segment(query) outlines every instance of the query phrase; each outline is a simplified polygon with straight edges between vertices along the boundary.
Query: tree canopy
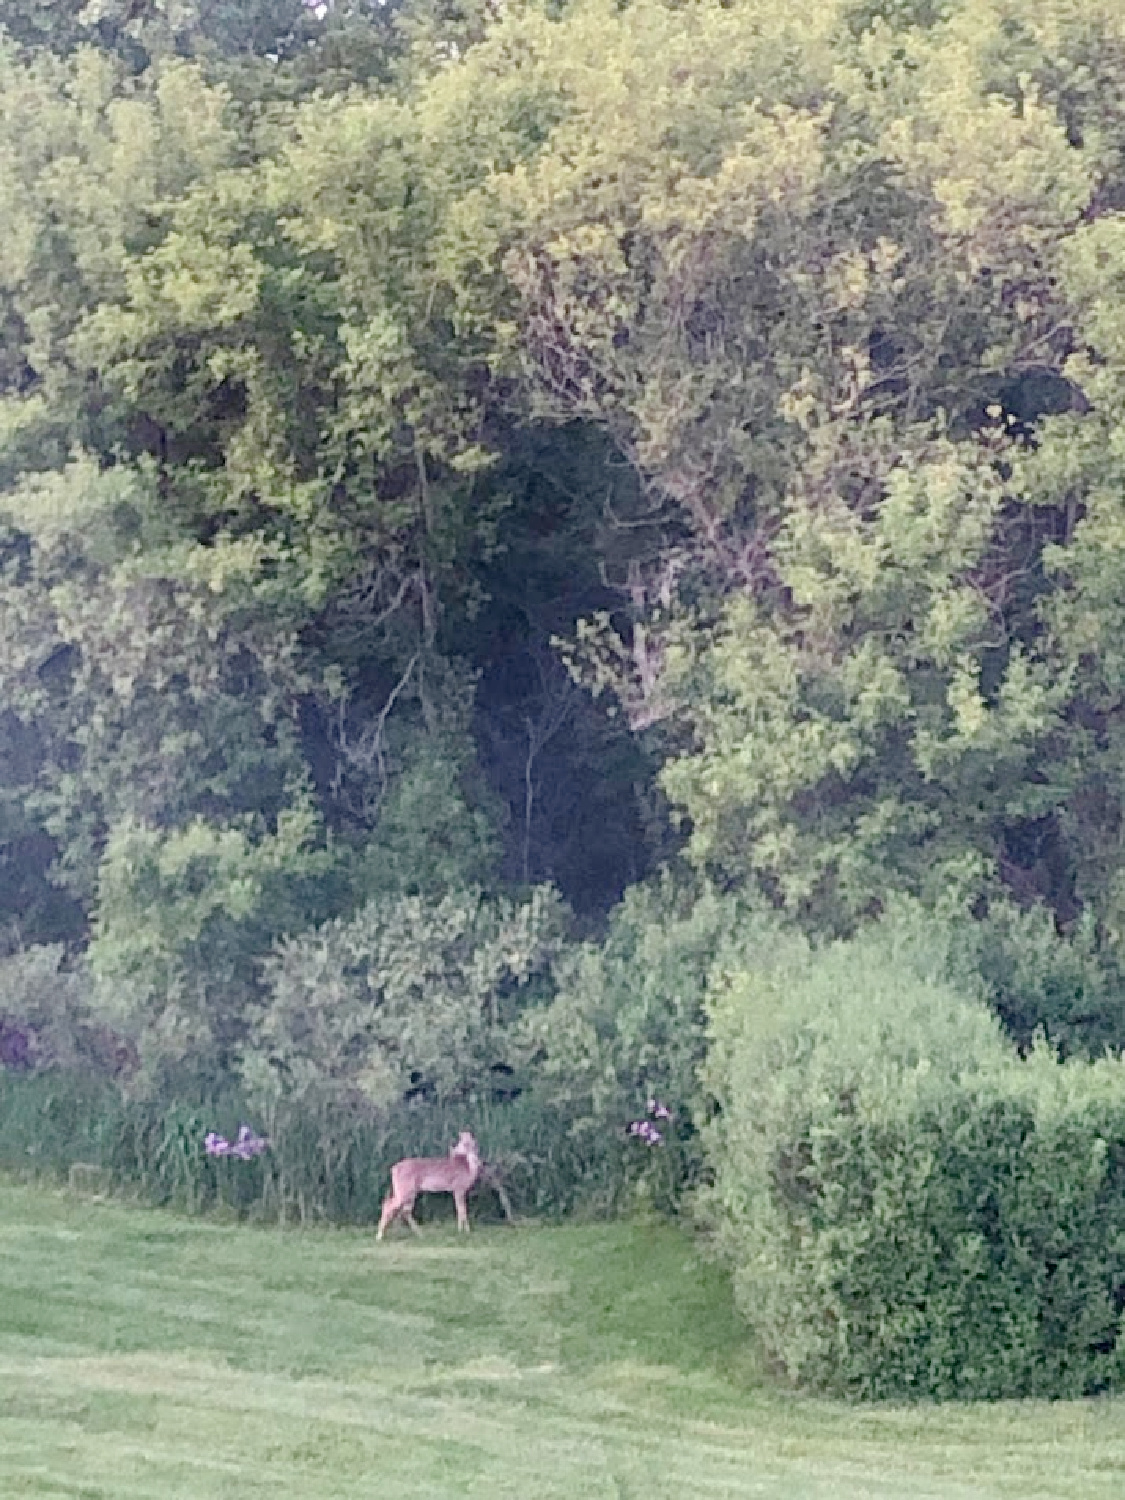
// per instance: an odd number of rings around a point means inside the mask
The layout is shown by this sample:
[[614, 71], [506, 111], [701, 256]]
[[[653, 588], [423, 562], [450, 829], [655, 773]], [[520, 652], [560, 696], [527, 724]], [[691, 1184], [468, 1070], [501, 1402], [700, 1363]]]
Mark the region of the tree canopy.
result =
[[[803, 15], [777, 0], [532, 3], [96, 3], [46, 6], [14, 0], [0, 31], [0, 889], [13, 947], [62, 941], [114, 975], [125, 962], [144, 1015], [204, 1014], [234, 973], [251, 996], [278, 941], [384, 902], [504, 899], [550, 882], [592, 920], [658, 867], [683, 868], [820, 936], [847, 935], [900, 895], [979, 923], [1043, 919], [1086, 976], [1071, 1012], [1113, 988], [1125, 941], [1125, 363], [1125, 12], [1112, 0], [827, 0]], [[246, 1008], [206, 1034], [236, 1051], [257, 1024]]]

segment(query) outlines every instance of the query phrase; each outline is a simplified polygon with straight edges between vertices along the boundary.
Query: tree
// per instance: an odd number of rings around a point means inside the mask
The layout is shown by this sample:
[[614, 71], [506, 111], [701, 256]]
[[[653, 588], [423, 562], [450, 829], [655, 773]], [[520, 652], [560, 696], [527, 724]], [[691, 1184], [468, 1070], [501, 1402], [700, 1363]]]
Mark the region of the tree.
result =
[[[1061, 267], [1115, 157], [1091, 128], [1080, 143], [1060, 114], [1064, 65], [1049, 76], [1043, 45], [1067, 29], [1060, 14], [1026, 39], [1044, 83], [1020, 82], [1003, 63], [1005, 17], [998, 8], [956, 7], [890, 28], [848, 6], [822, 7], [798, 43], [780, 6], [754, 3], [728, 8], [586, 10], [524, 43], [568, 79], [548, 150], [492, 185], [517, 226], [501, 258], [519, 299], [511, 342], [537, 410], [557, 420], [603, 424], [663, 511], [664, 544], [637, 576], [631, 617], [594, 616], [581, 632], [579, 668], [596, 689], [612, 685], [636, 728], [664, 723], [671, 749], [663, 786], [689, 819], [693, 857], [728, 880], [755, 882], [817, 927], [846, 927], [897, 887], [976, 898], [998, 881], [1026, 885], [1029, 831], [1061, 818], [1070, 787], [1060, 735], [1075, 689], [1046, 621], [1048, 546], [1066, 529], [1064, 495], [1028, 497], [1012, 480], [1020, 448], [1042, 411], [1086, 406], [1071, 356], [1076, 330]], [[1035, 888], [1066, 914], [1070, 891], [1058, 877]], [[1115, 34], [1118, 22], [1095, 4], [1090, 21]], [[481, 66], [495, 35], [466, 61]]]
[[325, 916], [333, 906], [334, 857], [320, 844], [315, 813], [297, 800], [269, 830], [247, 818], [240, 826], [217, 827], [201, 820], [168, 832], [125, 820], [112, 831], [100, 868], [90, 961], [97, 983], [98, 1014], [133, 1039], [142, 1069], [133, 1086], [156, 1092], [218, 1087], [230, 1081], [243, 1055], [257, 1000], [257, 966], [275, 940]]
[[[60, 41], [3, 54], [0, 141], [11, 233], [0, 256], [0, 487], [10, 524], [2, 681], [12, 775], [39, 749], [35, 812], [88, 901], [111, 830], [130, 820], [165, 835], [206, 823], [216, 837], [255, 818], [252, 840], [271, 835], [297, 788], [312, 787], [324, 830], [351, 874], [342, 899], [556, 878], [593, 914], [683, 842], [706, 875], [790, 909], [813, 931], [849, 931], [900, 889], [976, 911], [1045, 902], [1062, 927], [1089, 913], [1108, 974], [1122, 922], [1116, 468], [1121, 390], [1116, 275], [1124, 141], [1122, 20], [1110, 0], [918, 4], [834, 0], [797, 19], [779, 2], [441, 8], [425, 1], [376, 18], [360, 3], [301, 20], [283, 5], [105, 7], [145, 51], [140, 61]], [[594, 691], [577, 695], [555, 662]], [[666, 798], [681, 824], [661, 830]]]

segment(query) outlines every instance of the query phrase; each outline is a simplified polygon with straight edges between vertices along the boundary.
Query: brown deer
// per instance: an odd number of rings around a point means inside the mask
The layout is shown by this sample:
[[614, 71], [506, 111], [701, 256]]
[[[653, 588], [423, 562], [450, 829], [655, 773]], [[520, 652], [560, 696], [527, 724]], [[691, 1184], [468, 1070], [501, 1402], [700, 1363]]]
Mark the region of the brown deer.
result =
[[381, 1241], [385, 1230], [396, 1217], [401, 1216], [415, 1233], [420, 1233], [411, 1211], [420, 1192], [450, 1192], [455, 1202], [459, 1230], [469, 1231], [466, 1197], [481, 1175], [483, 1163], [476, 1140], [470, 1132], [464, 1130], [445, 1158], [407, 1158], [399, 1161], [391, 1168], [392, 1190], [384, 1200], [376, 1238]]

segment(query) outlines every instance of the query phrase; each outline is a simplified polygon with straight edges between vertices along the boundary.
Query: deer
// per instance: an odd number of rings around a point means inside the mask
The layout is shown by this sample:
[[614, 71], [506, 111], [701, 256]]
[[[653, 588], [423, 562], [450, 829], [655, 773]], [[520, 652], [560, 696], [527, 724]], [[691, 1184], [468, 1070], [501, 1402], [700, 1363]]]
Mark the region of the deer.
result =
[[457, 1213], [458, 1231], [470, 1232], [466, 1201], [467, 1195], [481, 1176], [483, 1163], [477, 1142], [470, 1132], [464, 1130], [445, 1158], [406, 1158], [395, 1163], [391, 1170], [392, 1190], [384, 1200], [376, 1239], [382, 1240], [385, 1230], [395, 1218], [400, 1216], [416, 1234], [420, 1233], [411, 1211], [420, 1192], [450, 1192], [453, 1196]]

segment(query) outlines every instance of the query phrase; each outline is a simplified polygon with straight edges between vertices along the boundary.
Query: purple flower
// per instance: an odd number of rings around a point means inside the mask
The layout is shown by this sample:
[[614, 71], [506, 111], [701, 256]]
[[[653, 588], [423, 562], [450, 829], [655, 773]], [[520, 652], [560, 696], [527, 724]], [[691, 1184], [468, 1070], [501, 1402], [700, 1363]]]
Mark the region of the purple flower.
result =
[[632, 1121], [628, 1127], [628, 1134], [637, 1137], [649, 1145], [658, 1145], [662, 1143], [663, 1137], [660, 1131], [648, 1120]]
[[652, 1097], [648, 1102], [647, 1109], [648, 1113], [658, 1119], [671, 1120], [673, 1117], [671, 1111], [662, 1102]]
[[258, 1135], [248, 1125], [242, 1124], [236, 1141], [232, 1143], [216, 1132], [209, 1132], [204, 1143], [207, 1154], [211, 1156], [231, 1156], [244, 1161], [251, 1160], [269, 1148], [269, 1143], [267, 1139]]

